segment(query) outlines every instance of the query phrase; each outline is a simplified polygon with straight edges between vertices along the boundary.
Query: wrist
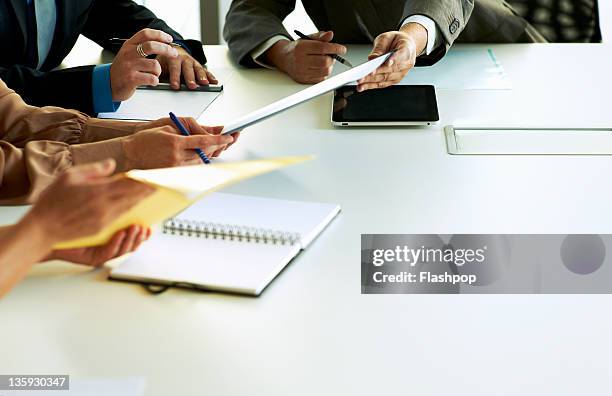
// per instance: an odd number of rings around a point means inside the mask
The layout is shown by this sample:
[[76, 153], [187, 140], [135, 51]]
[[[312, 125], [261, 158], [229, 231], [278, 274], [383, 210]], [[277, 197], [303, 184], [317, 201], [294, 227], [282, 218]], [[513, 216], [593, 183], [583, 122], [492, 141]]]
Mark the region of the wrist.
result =
[[135, 144], [134, 139], [135, 139], [134, 135], [121, 138], [121, 146], [125, 163], [125, 168], [129, 170], [132, 169], [138, 169], [138, 162], [134, 154], [134, 148], [133, 150]]
[[28, 245], [38, 253], [38, 255], [42, 257], [50, 254], [52, 250], [52, 246], [60, 241], [57, 237], [57, 233], [51, 231], [54, 220], [43, 213], [37, 213], [33, 210], [28, 213], [16, 226], [16, 234], [19, 234], [24, 240], [28, 240]]
[[415, 22], [410, 22], [401, 27], [399, 30], [407, 35], [406, 39], [410, 41], [414, 46], [416, 50], [417, 55], [422, 54], [426, 50], [428, 39], [428, 33], [426, 28], [420, 24]]
[[266, 63], [275, 67], [282, 71], [285, 71], [285, 63], [287, 56], [287, 49], [291, 42], [291, 41], [284, 39], [277, 42], [264, 53], [264, 59]]

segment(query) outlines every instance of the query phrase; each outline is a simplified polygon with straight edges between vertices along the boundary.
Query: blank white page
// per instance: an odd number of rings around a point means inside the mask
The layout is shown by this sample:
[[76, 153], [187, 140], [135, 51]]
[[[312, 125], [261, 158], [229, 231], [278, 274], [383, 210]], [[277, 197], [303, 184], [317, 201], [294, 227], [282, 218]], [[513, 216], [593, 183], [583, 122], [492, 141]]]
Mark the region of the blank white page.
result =
[[203, 289], [253, 295], [258, 295], [300, 251], [299, 245], [287, 245], [232, 241], [220, 239], [208, 239], [204, 237], [191, 237], [159, 233], [149, 240], [132, 256], [118, 267], [112, 270], [110, 277], [116, 279], [166, 284], [181, 283], [196, 285]]

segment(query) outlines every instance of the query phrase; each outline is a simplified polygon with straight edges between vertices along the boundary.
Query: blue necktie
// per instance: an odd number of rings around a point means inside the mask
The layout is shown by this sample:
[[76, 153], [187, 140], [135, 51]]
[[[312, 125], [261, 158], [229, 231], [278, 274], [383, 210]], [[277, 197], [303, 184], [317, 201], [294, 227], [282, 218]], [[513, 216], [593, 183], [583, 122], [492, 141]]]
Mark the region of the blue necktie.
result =
[[[57, 12], [55, 0], [27, 0], [28, 6], [28, 54], [29, 60], [32, 64], [36, 64], [36, 68], [40, 69], [45, 61], [50, 51], [55, 31], [57, 16]], [[34, 59], [37, 54], [37, 61]]]

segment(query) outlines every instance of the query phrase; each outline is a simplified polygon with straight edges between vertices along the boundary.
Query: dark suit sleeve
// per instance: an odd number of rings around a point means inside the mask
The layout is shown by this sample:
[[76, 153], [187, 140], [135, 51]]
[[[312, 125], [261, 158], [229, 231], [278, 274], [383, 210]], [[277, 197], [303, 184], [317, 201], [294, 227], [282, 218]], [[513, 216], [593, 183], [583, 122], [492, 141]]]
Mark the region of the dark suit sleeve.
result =
[[129, 38], [139, 31], [146, 28], [164, 31], [172, 36], [176, 40], [181, 40], [189, 49], [193, 57], [201, 63], [205, 65], [206, 59], [203, 54], [201, 42], [194, 40], [184, 40], [180, 34], [168, 26], [163, 20], [159, 19], [148, 9], [130, 0], [95, 0], [94, 5], [89, 13], [87, 21], [84, 27], [83, 34], [106, 49], [116, 52], [119, 48], [114, 48], [109, 45], [109, 39], [114, 38]]
[[224, 30], [224, 37], [227, 42], [231, 53], [235, 60], [246, 67], [259, 67], [251, 58], [250, 53], [261, 44], [273, 36], [280, 35], [291, 37], [283, 26], [283, 20], [295, 9], [296, 0], [234, 0], [227, 15]]
[[474, 0], [406, 0], [402, 21], [408, 17], [414, 15], [423, 15], [428, 17], [435, 22], [443, 45], [438, 46], [430, 55], [420, 56], [417, 61], [417, 66], [421, 66], [432, 65], [442, 58], [464, 29], [468, 22], [472, 13], [474, 6]]
[[23, 98], [25, 102], [33, 106], [45, 106], [51, 103], [55, 106], [78, 110], [93, 115], [92, 75], [94, 66], [86, 66], [49, 72], [43, 72], [23, 66], [16, 65], [9, 67], [0, 67], [0, 78]]

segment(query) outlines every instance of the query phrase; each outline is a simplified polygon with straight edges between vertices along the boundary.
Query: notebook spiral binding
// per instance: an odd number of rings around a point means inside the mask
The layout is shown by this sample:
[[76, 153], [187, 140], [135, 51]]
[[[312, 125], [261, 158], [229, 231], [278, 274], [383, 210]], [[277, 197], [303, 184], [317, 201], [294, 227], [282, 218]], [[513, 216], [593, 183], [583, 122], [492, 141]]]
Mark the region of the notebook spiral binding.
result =
[[288, 245], [299, 243], [300, 239], [299, 233], [288, 232], [237, 225], [214, 223], [176, 219], [170, 219], [163, 223], [162, 229], [163, 233], [191, 237], [214, 238], [239, 241]]

